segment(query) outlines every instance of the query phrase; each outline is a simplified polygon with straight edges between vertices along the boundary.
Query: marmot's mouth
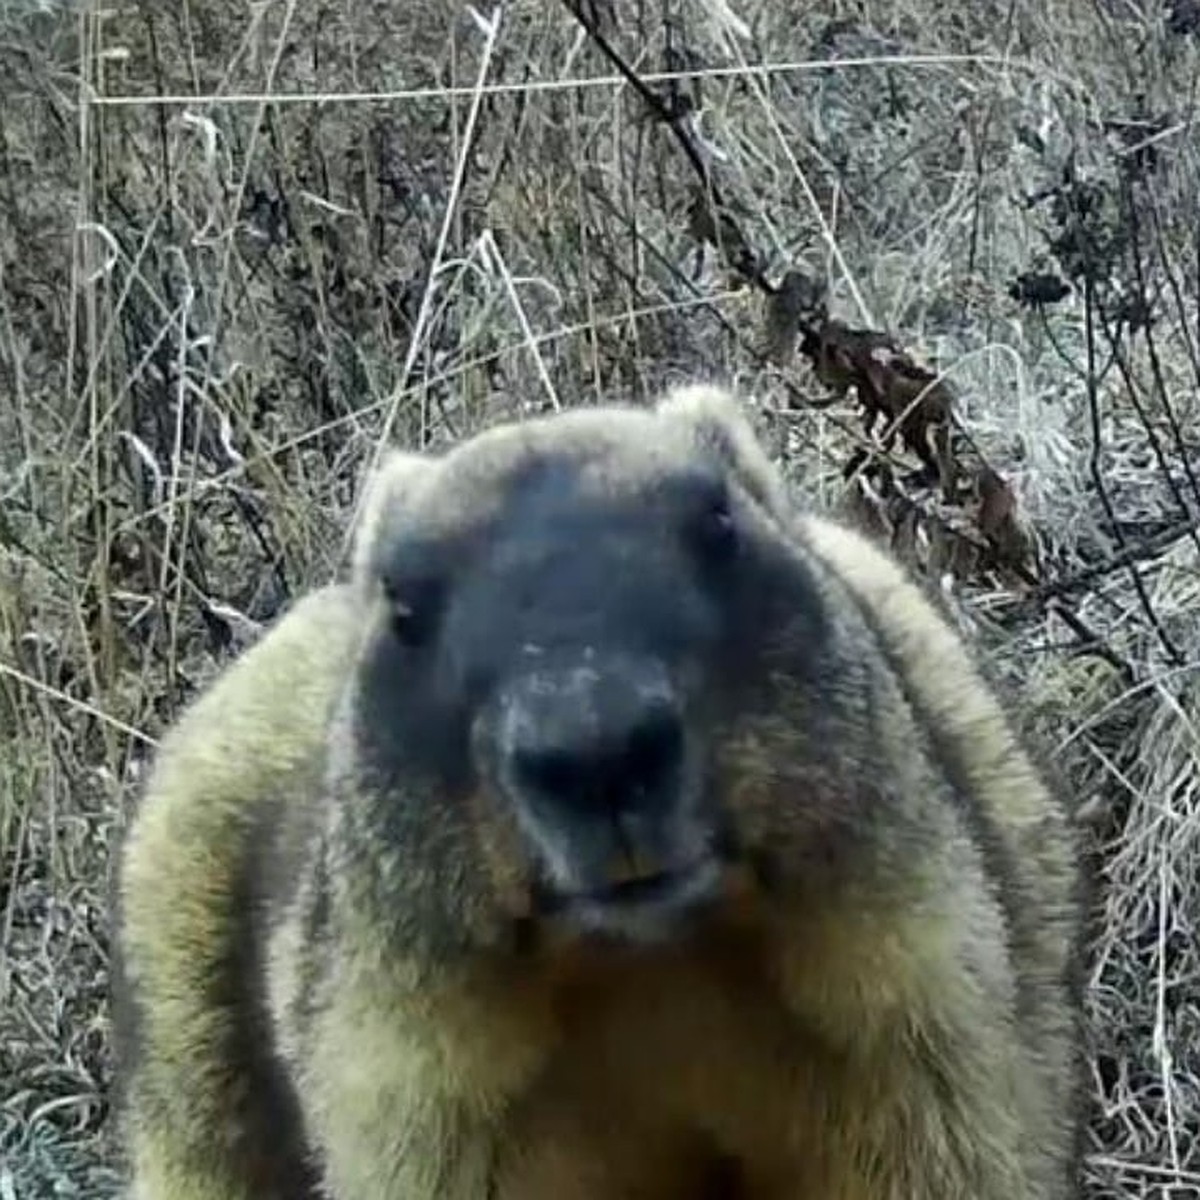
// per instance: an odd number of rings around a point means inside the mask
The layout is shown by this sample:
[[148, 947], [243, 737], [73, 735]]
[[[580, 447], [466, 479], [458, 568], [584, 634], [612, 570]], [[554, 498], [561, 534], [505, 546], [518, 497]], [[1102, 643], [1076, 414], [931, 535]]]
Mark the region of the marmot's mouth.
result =
[[638, 876], [585, 891], [563, 892], [555, 890], [539, 890], [538, 908], [544, 916], [574, 927], [583, 933], [636, 941], [658, 940], [675, 932], [719, 896], [724, 865], [716, 855], [706, 855], [685, 866]]
[[686, 888], [693, 878], [704, 872], [706, 865], [715, 865], [706, 857], [681, 869], [664, 870], [633, 876], [598, 888], [572, 894], [567, 897], [568, 902], [623, 905], [663, 902], [681, 888]]

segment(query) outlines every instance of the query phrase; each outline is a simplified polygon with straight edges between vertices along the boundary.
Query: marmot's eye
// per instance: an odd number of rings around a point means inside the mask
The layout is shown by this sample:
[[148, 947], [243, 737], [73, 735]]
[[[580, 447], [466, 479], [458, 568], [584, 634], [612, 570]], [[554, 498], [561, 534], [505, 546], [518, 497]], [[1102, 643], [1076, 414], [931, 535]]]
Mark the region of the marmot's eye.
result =
[[723, 560], [733, 554], [738, 545], [738, 531], [727, 492], [722, 488], [719, 494], [709, 498], [693, 522], [693, 533], [700, 551], [709, 558]]
[[439, 604], [439, 597], [435, 585], [429, 582], [399, 585], [395, 580], [385, 578], [382, 582], [384, 596], [389, 608], [390, 627], [393, 634], [402, 645], [413, 648], [426, 644], [434, 632]]

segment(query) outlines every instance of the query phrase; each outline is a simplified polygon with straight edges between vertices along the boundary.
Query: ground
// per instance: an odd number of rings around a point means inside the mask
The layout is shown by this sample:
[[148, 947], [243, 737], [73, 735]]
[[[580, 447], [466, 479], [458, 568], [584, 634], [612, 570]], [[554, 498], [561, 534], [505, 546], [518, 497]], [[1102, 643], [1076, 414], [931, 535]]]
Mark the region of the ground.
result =
[[[1200, 317], [1199, 6], [1189, 0], [987, 0], [954, 6], [911, 0], [793, 4], [772, 0], [570, 3], [525, 0], [489, 6], [309, 0], [130, 0], [122, 6], [29, 0], [0, 10], [0, 1197], [113, 1196], [116, 1183], [108, 1117], [107, 869], [147, 754], [173, 712], [295, 595], [339, 571], [360, 476], [381, 441], [433, 444], [510, 415], [613, 398], [646, 400], [669, 381], [708, 375], [738, 385], [802, 498], [865, 522], [943, 596], [1064, 780], [1100, 876], [1088, 989], [1092, 1094], [1088, 1197], [1193, 1197], [1200, 1188], [1200, 704]], [[861, 437], [859, 397], [911, 375], [911, 362], [945, 376], [958, 430], [950, 457], [967, 479], [959, 495], [841, 471]], [[821, 328], [771, 293], [788, 270], [802, 270], [838, 324]], [[894, 349], [847, 359], [845, 325], [887, 332]], [[897, 444], [898, 477], [917, 463]]]

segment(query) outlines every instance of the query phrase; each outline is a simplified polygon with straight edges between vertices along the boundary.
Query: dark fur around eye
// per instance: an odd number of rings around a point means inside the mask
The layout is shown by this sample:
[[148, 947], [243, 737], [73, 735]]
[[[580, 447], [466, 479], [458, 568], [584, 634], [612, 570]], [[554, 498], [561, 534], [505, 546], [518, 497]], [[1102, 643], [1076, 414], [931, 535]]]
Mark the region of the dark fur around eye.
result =
[[435, 632], [440, 606], [440, 589], [432, 581], [399, 584], [396, 580], [385, 577], [382, 582], [383, 592], [390, 609], [390, 622], [392, 633], [402, 645], [412, 648], [420, 647], [429, 641]]
[[733, 555], [738, 546], [738, 529], [727, 489], [723, 487], [711, 489], [692, 521], [691, 533], [698, 549], [707, 558], [714, 561], [723, 561]]

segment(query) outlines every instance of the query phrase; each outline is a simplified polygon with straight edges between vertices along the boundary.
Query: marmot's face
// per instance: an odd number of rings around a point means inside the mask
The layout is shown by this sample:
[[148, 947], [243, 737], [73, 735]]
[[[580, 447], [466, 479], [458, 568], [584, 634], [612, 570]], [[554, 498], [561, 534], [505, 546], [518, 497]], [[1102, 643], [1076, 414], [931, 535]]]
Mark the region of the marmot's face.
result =
[[436, 773], [442, 792], [486, 800], [521, 845], [537, 910], [587, 931], [640, 940], [668, 935], [717, 895], [726, 861], [739, 851], [714, 767], [714, 747], [766, 694], [769, 660], [786, 628], [794, 647], [798, 621], [812, 634], [820, 619], [796, 606], [796, 562], [784, 553], [773, 525], [717, 466], [681, 459], [638, 475], [626, 461], [598, 451], [582, 454], [541, 452], [489, 483], [483, 518], [471, 519], [451, 477], [413, 501], [422, 512], [462, 506], [460, 516], [426, 524], [414, 516], [412, 537], [400, 536], [380, 562], [388, 621], [372, 641], [365, 669], [376, 755], [398, 752], [407, 770], [415, 760]]

